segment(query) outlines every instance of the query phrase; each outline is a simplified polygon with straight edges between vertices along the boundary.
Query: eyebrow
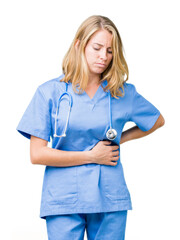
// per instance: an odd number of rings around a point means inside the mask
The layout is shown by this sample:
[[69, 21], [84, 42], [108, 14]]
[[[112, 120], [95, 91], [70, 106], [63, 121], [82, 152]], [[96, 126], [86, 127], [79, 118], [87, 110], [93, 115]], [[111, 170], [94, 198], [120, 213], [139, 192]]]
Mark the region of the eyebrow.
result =
[[[92, 44], [96, 44], [100, 46], [105, 46], [102, 44], [93, 42], [95, 43]], [[112, 47], [107, 47], [110, 48]]]

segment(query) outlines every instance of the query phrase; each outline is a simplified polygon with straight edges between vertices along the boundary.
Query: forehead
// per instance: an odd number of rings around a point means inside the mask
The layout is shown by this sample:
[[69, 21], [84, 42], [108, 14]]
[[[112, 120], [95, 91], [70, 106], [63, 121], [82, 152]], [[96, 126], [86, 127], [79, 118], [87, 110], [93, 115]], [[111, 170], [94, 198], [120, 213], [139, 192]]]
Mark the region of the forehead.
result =
[[108, 31], [104, 29], [102, 29], [97, 31], [91, 36], [91, 37], [89, 41], [89, 43], [97, 43], [108, 46], [109, 47], [111, 46], [112, 40], [112, 34]]

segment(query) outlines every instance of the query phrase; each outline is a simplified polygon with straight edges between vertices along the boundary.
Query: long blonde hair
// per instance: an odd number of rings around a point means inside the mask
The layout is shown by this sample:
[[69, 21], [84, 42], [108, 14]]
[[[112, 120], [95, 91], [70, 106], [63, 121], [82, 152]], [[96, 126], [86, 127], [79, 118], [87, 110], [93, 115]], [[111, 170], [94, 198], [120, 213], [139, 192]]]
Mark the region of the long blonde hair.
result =
[[[107, 79], [107, 86], [103, 89], [106, 91], [110, 90], [112, 97], [118, 98], [117, 96], [124, 96], [124, 89], [123, 85], [128, 79], [129, 72], [127, 64], [123, 55], [123, 46], [120, 35], [114, 23], [108, 18], [104, 16], [97, 15], [93, 15], [88, 18], [82, 23], [77, 31], [73, 41], [70, 47], [63, 60], [62, 67], [63, 72], [65, 76], [59, 81], [70, 82], [72, 83], [73, 89], [76, 93], [80, 94], [84, 92], [87, 86], [88, 82], [88, 68], [85, 56], [85, 48], [92, 35], [97, 31], [101, 29], [105, 29], [112, 34], [112, 53], [113, 57], [109, 65], [105, 71], [101, 75], [100, 83]], [[78, 51], [76, 51], [75, 45], [78, 40], [80, 40], [79, 42]], [[122, 88], [123, 92], [119, 90]], [[126, 80], [124, 78], [126, 74]]]

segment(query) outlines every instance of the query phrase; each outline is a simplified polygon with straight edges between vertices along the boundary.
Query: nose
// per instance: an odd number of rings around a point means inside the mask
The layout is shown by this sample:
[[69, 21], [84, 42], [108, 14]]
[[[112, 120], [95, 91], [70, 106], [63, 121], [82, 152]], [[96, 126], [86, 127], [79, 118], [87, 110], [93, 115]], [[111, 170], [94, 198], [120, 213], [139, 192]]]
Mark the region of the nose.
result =
[[107, 60], [107, 51], [106, 50], [102, 50], [100, 54], [100, 59], [105, 60], [103, 61]]

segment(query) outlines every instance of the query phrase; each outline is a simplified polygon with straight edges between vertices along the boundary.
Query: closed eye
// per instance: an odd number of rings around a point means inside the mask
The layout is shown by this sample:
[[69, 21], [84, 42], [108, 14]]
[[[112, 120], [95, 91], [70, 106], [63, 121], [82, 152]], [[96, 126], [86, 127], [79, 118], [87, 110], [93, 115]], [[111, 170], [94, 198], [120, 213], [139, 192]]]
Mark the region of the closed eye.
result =
[[98, 50], [97, 51], [101, 49], [99, 48], [94, 48], [94, 50]]
[[[98, 51], [102, 48], [100, 47], [103, 47], [103, 45], [99, 43], [94, 43], [93, 46], [94, 44], [93, 48], [94, 50]], [[112, 54], [111, 47], [108, 47], [107, 52], [110, 54]], [[98, 47], [97, 48], [97, 46], [98, 46]]]
[[[94, 50], [99, 51], [100, 49], [101, 48], [97, 48], [93, 47]], [[110, 54], [112, 54], [112, 51], [108, 50], [107, 52]]]

